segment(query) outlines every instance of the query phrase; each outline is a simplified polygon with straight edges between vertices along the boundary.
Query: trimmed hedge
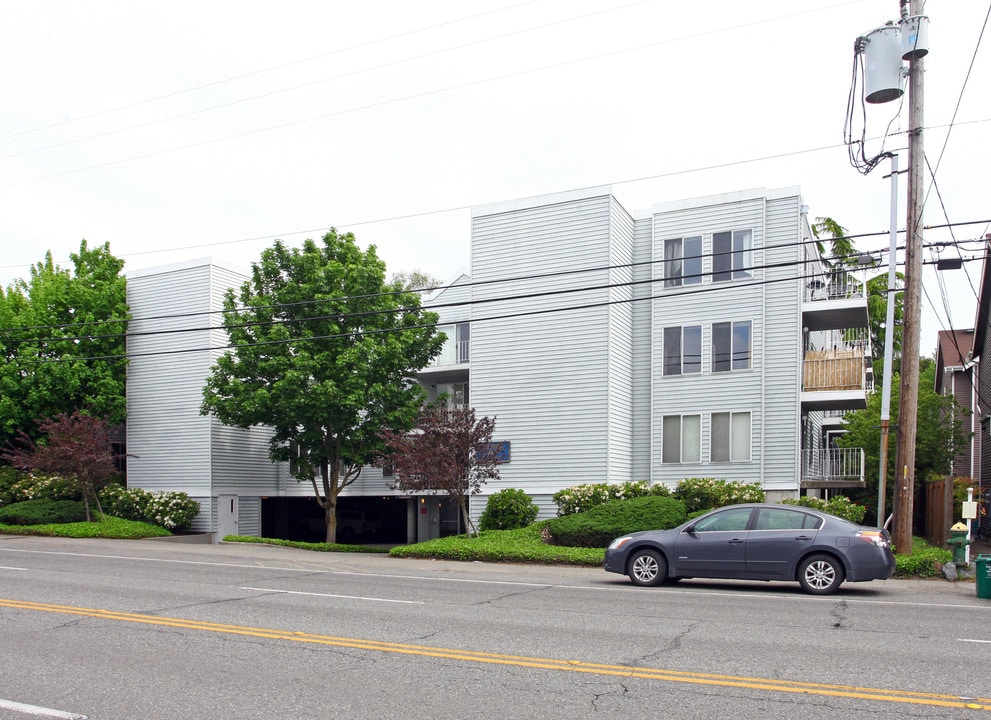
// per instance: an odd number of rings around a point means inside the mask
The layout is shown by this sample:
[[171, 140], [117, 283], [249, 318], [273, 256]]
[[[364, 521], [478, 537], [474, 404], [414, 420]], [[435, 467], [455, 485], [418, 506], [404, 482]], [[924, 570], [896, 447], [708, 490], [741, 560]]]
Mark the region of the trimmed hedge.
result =
[[548, 529], [557, 544], [577, 547], [604, 548], [616, 537], [637, 531], [667, 529], [679, 525], [686, 520], [685, 504], [681, 500], [663, 496], [650, 496], [623, 500], [616, 500], [599, 505], [586, 512], [559, 517], [548, 522]]
[[527, 493], [521, 489], [505, 488], [490, 496], [485, 508], [480, 517], [480, 530], [509, 530], [526, 527], [534, 522], [540, 510]]
[[0, 524], [29, 526], [27, 525], [59, 524], [81, 522], [86, 520], [85, 506], [81, 501], [36, 499], [11, 504], [0, 508]]

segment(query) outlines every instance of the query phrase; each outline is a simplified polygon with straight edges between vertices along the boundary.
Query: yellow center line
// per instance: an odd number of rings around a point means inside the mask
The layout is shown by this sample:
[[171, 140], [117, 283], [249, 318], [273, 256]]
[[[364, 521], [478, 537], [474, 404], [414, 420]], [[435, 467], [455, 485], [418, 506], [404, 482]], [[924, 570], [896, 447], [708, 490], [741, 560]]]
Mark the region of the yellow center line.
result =
[[837, 697], [900, 703], [991, 711], [991, 698], [966, 698], [950, 695], [875, 688], [681, 671], [512, 655], [322, 635], [296, 631], [287, 631], [107, 610], [5, 599], [0, 598], [0, 607], [42, 612], [47, 612], [210, 632], [333, 646], [365, 650], [531, 668], [653, 680]]

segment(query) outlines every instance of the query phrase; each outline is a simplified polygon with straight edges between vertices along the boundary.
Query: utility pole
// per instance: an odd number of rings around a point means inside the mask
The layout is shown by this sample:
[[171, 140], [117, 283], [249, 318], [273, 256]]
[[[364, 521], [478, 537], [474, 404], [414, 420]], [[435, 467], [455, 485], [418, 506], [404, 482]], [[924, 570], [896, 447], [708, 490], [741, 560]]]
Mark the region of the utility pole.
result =
[[[893, 541], [897, 552], [911, 553], [915, 478], [915, 457], [917, 430], [922, 272], [922, 227], [923, 201], [922, 194], [924, 159], [923, 146], [924, 58], [917, 57], [909, 59], [909, 103], [910, 107], [909, 128], [907, 218], [903, 333], [896, 462], [896, 476], [894, 480], [894, 509]], [[900, 0], [901, 18], [922, 15], [922, 0]]]

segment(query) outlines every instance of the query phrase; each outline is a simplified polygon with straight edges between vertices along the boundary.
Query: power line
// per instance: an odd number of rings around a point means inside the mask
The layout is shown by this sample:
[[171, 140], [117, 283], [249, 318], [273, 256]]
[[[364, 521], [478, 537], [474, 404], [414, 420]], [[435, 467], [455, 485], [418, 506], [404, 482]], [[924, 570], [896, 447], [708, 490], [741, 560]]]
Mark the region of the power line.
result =
[[[0, 327], [0, 332], [73, 329], [96, 325], [173, 320], [261, 310], [274, 310], [333, 302], [339, 302], [425, 292], [444, 288], [427, 288], [395, 290], [388, 292], [317, 299], [267, 305], [239, 306], [230, 311], [224, 309], [129, 318], [111, 318], [104, 320], [44, 325]], [[470, 288], [492, 285], [551, 279], [596, 272], [609, 272], [672, 262], [662, 258], [625, 264], [591, 267], [463, 283], [457, 287]], [[149, 335], [162, 335], [224, 329], [223, 325], [131, 333], [19, 339], [7, 341], [18, 343], [108, 339]], [[881, 249], [867, 253], [856, 251], [850, 255], [838, 256], [831, 259], [848, 263], [858, 261], [865, 256], [873, 258], [876, 253], [878, 266], [889, 250]], [[750, 254], [819, 243], [824, 241], [811, 239], [795, 243], [784, 243], [754, 248], [746, 252]], [[736, 269], [750, 271], [810, 264], [817, 259], [790, 261], [768, 265], [755, 265]], [[651, 282], [664, 282], [667, 278], [652, 278], [648, 280], [604, 286], [589, 286], [548, 293], [577, 292]], [[300, 322], [386, 313], [392, 310], [375, 313], [342, 313], [293, 319], [288, 322]], [[479, 301], [424, 305], [423, 309], [442, 309], [471, 305]], [[734, 255], [741, 251], [730, 250], [696, 255], [699, 260]], [[952, 243], [942, 242], [927, 243], [926, 247], [944, 247], [983, 242], [975, 239]], [[688, 274], [680, 276], [683, 280], [701, 279], [721, 271], [713, 270], [707, 273]], [[489, 299], [484, 302], [526, 299], [541, 296], [534, 294], [514, 297]], [[859, 269], [866, 270], [871, 266], [845, 265], [833, 272], [841, 272]], [[841, 239], [857, 238], [864, 235], [848, 235]]]
[[545, 65], [481, 79], [474, 80], [449, 86], [393, 98], [356, 107], [264, 127], [185, 145], [128, 157], [88, 166], [0, 185], [0, 190], [133, 161], [155, 157], [173, 152], [200, 147], [228, 140], [240, 138], [350, 113], [458, 90], [477, 85], [524, 76], [581, 63], [585, 63], [682, 41], [782, 20], [831, 9], [827, 7], [801, 11], [758, 20], [729, 27], [703, 31], [682, 36], [672, 39], [665, 39]]
[[[252, 96], [241, 98], [220, 104], [88, 136], [6, 155], [0, 156], [0, 161], [12, 158], [87, 141], [176, 120], [256, 100], [267, 98], [374, 71], [471, 47], [579, 20], [645, 3], [650, 0], [636, 0], [624, 5], [599, 10], [493, 36], [387, 62], [297, 85], [283, 88]], [[353, 47], [363, 47], [383, 41], [375, 41]], [[333, 53], [328, 53], [311, 59], [321, 58]], [[411, 33], [404, 33], [393, 37], [402, 37]], [[483, 13], [473, 18], [490, 13]]]
[[147, 104], [227, 83], [305, 63], [358, 49], [368, 47], [435, 29], [502, 12], [537, 2], [539, 0], [527, 0], [516, 4], [402, 32], [370, 41], [353, 45], [312, 56], [283, 63], [219, 80], [208, 82], [200, 85], [84, 115], [68, 120], [0, 137], [0, 141], [71, 124]]

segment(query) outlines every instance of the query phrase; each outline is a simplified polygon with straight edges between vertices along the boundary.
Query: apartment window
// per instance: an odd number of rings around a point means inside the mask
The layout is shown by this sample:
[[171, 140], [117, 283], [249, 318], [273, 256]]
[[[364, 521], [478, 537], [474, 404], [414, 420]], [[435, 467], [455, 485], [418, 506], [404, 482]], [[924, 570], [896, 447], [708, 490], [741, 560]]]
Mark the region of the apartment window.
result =
[[456, 408], [463, 408], [468, 406], [469, 402], [469, 383], [455, 383], [451, 385], [451, 393], [449, 405]]
[[753, 235], [751, 229], [725, 232], [713, 233], [713, 243], [712, 276], [713, 282], [719, 282], [752, 277], [753, 260], [752, 256], [753, 242]]
[[750, 460], [751, 450], [751, 412], [728, 412], [726, 413], [712, 413], [711, 418], [710, 462], [741, 462]]
[[696, 463], [700, 461], [701, 416], [697, 415], [669, 415], [662, 418], [662, 463]]
[[695, 236], [668, 240], [664, 241], [664, 269], [665, 287], [673, 287], [702, 283], [702, 236]]
[[470, 359], [470, 323], [460, 323], [456, 325], [456, 363], [468, 363]]
[[663, 328], [663, 374], [667, 376], [701, 373], [702, 329], [700, 324], [690, 326], [679, 326]]
[[712, 327], [712, 372], [720, 372], [747, 369], [752, 367], [752, 321], [738, 321], [736, 322], [714, 323]]

